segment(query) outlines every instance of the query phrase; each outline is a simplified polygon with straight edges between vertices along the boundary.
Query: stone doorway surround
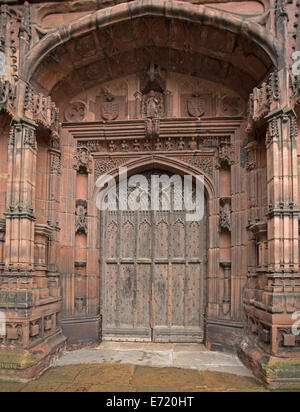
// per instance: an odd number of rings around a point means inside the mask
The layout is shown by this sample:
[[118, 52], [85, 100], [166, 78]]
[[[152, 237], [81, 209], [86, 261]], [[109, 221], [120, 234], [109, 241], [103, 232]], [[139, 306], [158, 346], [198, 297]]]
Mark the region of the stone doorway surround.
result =
[[243, 1], [192, 4], [188, 1], [139, 0], [118, 4], [109, 1], [99, 9], [99, 3], [92, 0], [80, 8], [79, 2], [55, 2], [55, 8], [45, 2], [14, 2], [7, 0], [0, 6], [0, 156], [1, 178], [0, 203], [0, 309], [6, 316], [6, 333], [0, 339], [0, 374], [21, 378], [36, 375], [58, 357], [67, 342], [101, 341], [100, 278], [100, 244], [101, 222], [95, 206], [95, 181], [102, 173], [110, 172], [116, 176], [119, 165], [126, 165], [131, 174], [155, 168], [194, 175], [204, 173], [208, 203], [207, 250], [207, 299], [205, 313], [205, 344], [208, 349], [238, 350], [241, 358], [265, 382], [279, 384], [300, 382], [300, 338], [294, 332], [295, 316], [300, 309], [299, 238], [299, 102], [299, 78], [292, 70], [292, 52], [300, 49], [299, 5], [296, 1], [246, 2], [254, 14], [246, 14]]

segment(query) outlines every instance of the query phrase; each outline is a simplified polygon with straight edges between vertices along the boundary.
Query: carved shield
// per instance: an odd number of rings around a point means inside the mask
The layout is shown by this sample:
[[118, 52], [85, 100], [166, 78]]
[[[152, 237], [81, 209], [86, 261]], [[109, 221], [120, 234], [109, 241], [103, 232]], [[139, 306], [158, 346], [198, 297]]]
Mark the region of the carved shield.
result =
[[113, 101], [106, 101], [102, 102], [101, 109], [101, 114], [104, 120], [109, 120], [109, 121], [117, 119], [119, 115], [119, 102], [118, 104], [115, 100]]
[[204, 97], [198, 96], [197, 97], [193, 97], [187, 100], [187, 109], [190, 116], [196, 117], [200, 117], [204, 115], [205, 111], [205, 101]]

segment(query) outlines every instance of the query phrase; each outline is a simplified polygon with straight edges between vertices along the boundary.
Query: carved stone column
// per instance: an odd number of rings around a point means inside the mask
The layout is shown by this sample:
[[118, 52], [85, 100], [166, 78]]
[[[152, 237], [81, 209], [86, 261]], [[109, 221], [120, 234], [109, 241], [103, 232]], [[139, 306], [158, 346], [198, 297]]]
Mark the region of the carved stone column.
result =
[[34, 214], [35, 192], [36, 157], [37, 153], [36, 138], [36, 127], [34, 123], [27, 120], [14, 120], [11, 128], [8, 153], [9, 171], [7, 201], [6, 224], [6, 254], [5, 265], [7, 270], [11, 272], [30, 272], [34, 270], [34, 226], [35, 218]]
[[[250, 291], [250, 281], [246, 289], [245, 307], [248, 320], [247, 331], [250, 338], [246, 338], [241, 346], [241, 356], [247, 363], [251, 363], [256, 373], [270, 383], [282, 382], [282, 373], [292, 374], [292, 368], [300, 368], [295, 359], [300, 353], [300, 339], [292, 333], [295, 322], [293, 315], [300, 309], [299, 240], [298, 226], [300, 210], [298, 204], [298, 185], [297, 150], [296, 140], [297, 132], [294, 110], [289, 106], [289, 74], [286, 69], [274, 73], [270, 76], [268, 88], [269, 92], [269, 113], [264, 117], [266, 130], [267, 175], [266, 179], [268, 212], [267, 213], [267, 222], [259, 221], [250, 224], [249, 228], [255, 236], [257, 245], [256, 282], [254, 293]], [[299, 380], [299, 374], [295, 374], [295, 382]], [[254, 120], [259, 117], [254, 113]], [[262, 127], [262, 121], [257, 127]], [[281, 358], [286, 358], [286, 363]]]
[[61, 177], [61, 162], [60, 139], [57, 137], [52, 137], [50, 143], [49, 155], [50, 157], [50, 180], [49, 178], [50, 190], [49, 208], [48, 217], [48, 224], [52, 229], [52, 233], [50, 238], [49, 251], [49, 270], [54, 273], [58, 272], [57, 265], [57, 253], [58, 237], [57, 233], [60, 229], [58, 219], [58, 207], [60, 195]]
[[223, 308], [223, 314], [226, 315], [230, 313], [231, 305], [231, 261], [229, 260], [224, 260], [219, 262], [224, 271], [224, 289]]

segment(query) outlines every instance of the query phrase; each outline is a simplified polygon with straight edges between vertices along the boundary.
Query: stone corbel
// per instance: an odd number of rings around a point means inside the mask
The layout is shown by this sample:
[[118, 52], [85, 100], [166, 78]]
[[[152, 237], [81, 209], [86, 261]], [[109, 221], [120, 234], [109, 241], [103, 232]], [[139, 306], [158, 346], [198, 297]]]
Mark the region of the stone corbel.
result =
[[145, 137], [148, 138], [158, 138], [160, 135], [160, 119], [158, 118], [149, 118], [145, 120]]
[[254, 222], [250, 222], [248, 226], [248, 230], [250, 230], [253, 234], [257, 240], [263, 240], [267, 239], [267, 222], [258, 220]]

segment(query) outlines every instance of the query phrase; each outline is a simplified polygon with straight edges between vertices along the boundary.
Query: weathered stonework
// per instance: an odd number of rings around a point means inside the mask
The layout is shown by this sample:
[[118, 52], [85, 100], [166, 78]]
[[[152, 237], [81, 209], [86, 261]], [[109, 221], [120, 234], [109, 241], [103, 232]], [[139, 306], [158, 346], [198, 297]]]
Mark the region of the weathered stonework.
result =
[[[0, 6], [0, 311], [6, 314], [6, 336], [0, 336], [0, 375], [30, 378], [44, 369], [59, 353], [66, 343], [113, 340], [204, 342], [211, 349], [239, 351], [240, 355], [260, 378], [273, 385], [299, 383], [300, 339], [293, 333], [294, 315], [300, 309], [299, 236], [299, 130], [300, 79], [292, 73], [292, 52], [300, 50], [299, 22], [299, 4], [294, 1], [253, 1], [201, 0], [194, 2], [151, 0], [121, 1], [29, 1], [5, 0]], [[151, 170], [204, 176], [206, 202], [205, 219], [199, 226], [187, 226], [183, 216], [172, 212], [166, 215], [102, 214], [96, 209], [97, 179], [104, 174], [118, 175], [119, 166], [127, 166], [129, 177], [137, 172], [147, 175]]]

